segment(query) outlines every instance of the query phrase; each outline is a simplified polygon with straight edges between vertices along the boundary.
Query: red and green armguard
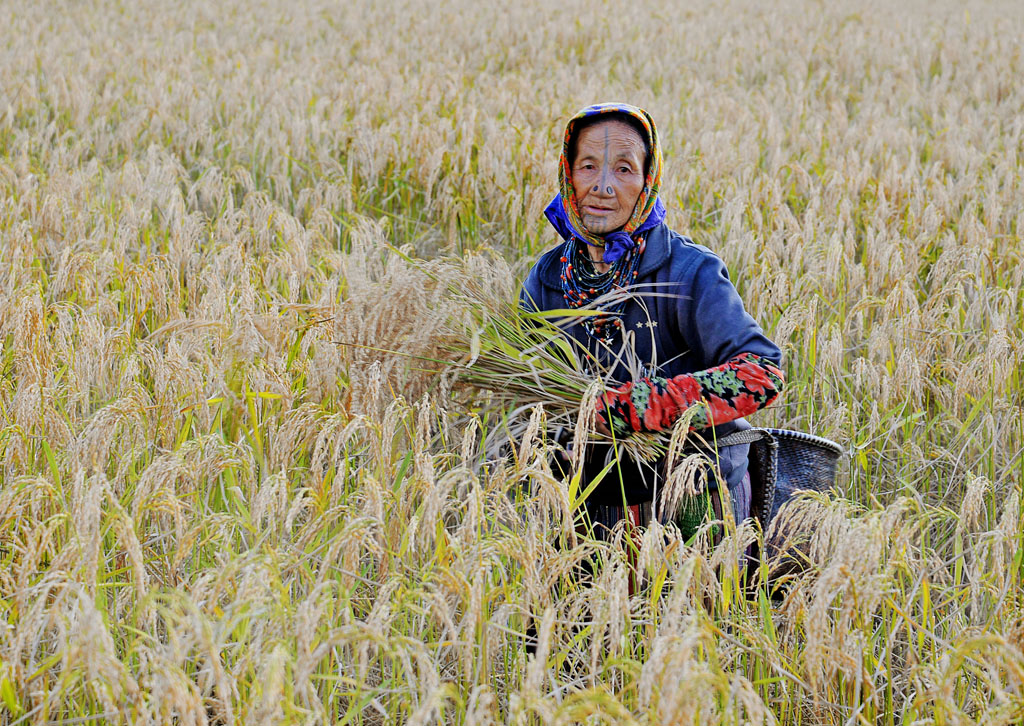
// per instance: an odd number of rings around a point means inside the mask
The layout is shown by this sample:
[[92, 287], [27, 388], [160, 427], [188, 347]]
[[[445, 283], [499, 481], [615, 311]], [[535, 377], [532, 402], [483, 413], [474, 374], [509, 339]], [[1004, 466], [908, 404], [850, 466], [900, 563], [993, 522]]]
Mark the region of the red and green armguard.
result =
[[773, 362], [751, 353], [742, 353], [722, 365], [690, 374], [685, 374], [666, 379], [661, 377], [643, 378], [625, 384], [604, 394], [597, 402], [598, 416], [619, 435], [627, 435], [632, 432], [656, 432], [669, 429], [686, 409], [697, 403], [704, 402], [691, 421], [691, 430], [715, 426], [746, 416], [768, 405], [777, 398], [784, 385], [784, 374]]

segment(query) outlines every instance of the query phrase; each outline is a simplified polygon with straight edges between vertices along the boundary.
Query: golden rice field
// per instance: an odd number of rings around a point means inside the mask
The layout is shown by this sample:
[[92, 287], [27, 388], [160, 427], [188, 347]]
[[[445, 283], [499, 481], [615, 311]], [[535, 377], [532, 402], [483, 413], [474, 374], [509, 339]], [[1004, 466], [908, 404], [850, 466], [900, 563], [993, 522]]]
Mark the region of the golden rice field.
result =
[[[1012, 724], [1024, 720], [1024, 247], [1024, 7], [1018, 2], [663, 2], [301, 2], [67, 3], [4, 1], [0, 17], [0, 724]], [[512, 301], [530, 263], [556, 240], [540, 212], [556, 190], [556, 162], [564, 120], [581, 105], [619, 99], [647, 108], [659, 124], [666, 158], [664, 193], [671, 225], [723, 256], [749, 309], [784, 350], [788, 391], [754, 423], [810, 431], [843, 443], [837, 498], [804, 501], [789, 523], [806, 534], [812, 564], [778, 592], [740, 587], [735, 554], [760, 533], [741, 523], [717, 549], [653, 527], [643, 537], [634, 594], [625, 548], [573, 538], [574, 497], [550, 470], [543, 398], [511, 402], [461, 387], [455, 366], [430, 363], [458, 330]], [[507, 430], [528, 421], [527, 430], [497, 456]], [[597, 558], [593, 580], [578, 577], [579, 561]]]

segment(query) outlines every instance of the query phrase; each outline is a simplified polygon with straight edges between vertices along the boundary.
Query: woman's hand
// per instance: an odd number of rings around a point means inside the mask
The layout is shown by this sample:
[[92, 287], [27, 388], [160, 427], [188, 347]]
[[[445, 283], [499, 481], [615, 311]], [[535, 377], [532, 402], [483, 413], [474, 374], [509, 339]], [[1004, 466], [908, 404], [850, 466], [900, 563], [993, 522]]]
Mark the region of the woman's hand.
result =
[[612, 433], [600, 413], [597, 417], [595, 420], [594, 429], [597, 433], [609, 438], [612, 438]]
[[631, 393], [635, 384], [630, 382], [608, 390], [599, 397], [596, 402], [596, 415], [595, 430], [607, 437], [621, 439], [640, 429], [638, 422], [631, 420], [636, 417], [631, 405]]

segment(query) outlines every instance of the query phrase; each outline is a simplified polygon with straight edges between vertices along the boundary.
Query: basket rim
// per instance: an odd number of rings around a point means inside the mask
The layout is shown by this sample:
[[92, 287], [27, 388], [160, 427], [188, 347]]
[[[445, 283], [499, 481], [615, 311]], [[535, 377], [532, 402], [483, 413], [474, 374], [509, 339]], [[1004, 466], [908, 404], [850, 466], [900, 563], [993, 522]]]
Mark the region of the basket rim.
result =
[[833, 452], [837, 455], [841, 455], [844, 450], [842, 446], [836, 442], [829, 439], [804, 432], [793, 430], [770, 428], [764, 429], [774, 437], [795, 440], [814, 445]]

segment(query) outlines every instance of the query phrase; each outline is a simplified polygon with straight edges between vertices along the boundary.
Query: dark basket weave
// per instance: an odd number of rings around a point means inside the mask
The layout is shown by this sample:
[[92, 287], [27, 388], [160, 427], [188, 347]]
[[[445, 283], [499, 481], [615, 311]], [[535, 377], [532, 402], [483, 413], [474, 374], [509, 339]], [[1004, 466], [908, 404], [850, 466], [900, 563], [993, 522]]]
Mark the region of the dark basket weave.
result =
[[772, 503], [766, 523], [770, 523], [784, 503], [791, 499], [797, 491], [826, 491], [834, 485], [838, 458], [842, 452], [841, 446], [833, 441], [802, 432], [778, 429], [765, 429], [776, 443], [777, 449], [775, 480], [771, 499]]
[[798, 491], [826, 491], [834, 485], [837, 461], [842, 451], [840, 445], [827, 439], [798, 431], [778, 429], [752, 428], [733, 433], [721, 440], [718, 445], [749, 444], [749, 471], [751, 483], [751, 515], [757, 519], [766, 531], [781, 508]]
[[782, 583], [790, 576], [802, 572], [809, 561], [809, 541], [810, 533], [795, 531], [784, 522], [775, 520], [781, 507], [800, 491], [826, 491], [834, 485], [838, 458], [843, 451], [839, 445], [827, 439], [796, 431], [777, 429], [759, 429], [760, 438], [752, 441], [750, 448], [750, 469], [752, 489], [752, 513], [760, 522], [765, 532], [765, 554], [770, 562], [768, 574], [769, 582]]

